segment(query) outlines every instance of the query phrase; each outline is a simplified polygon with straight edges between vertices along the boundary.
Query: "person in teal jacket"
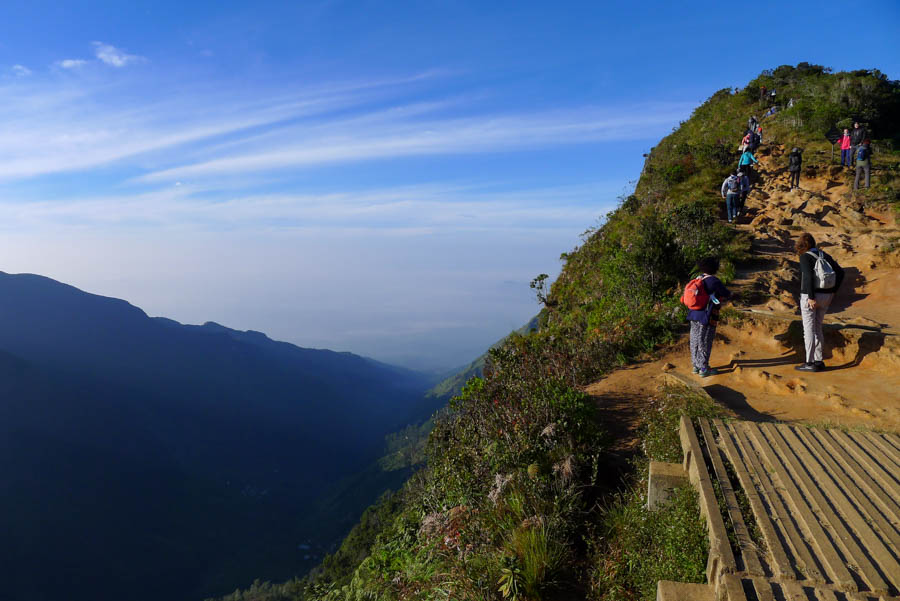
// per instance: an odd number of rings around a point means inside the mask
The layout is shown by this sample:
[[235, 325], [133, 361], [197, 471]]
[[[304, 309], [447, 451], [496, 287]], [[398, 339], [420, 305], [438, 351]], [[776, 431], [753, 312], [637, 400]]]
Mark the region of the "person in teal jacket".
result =
[[739, 170], [742, 171], [751, 181], [753, 178], [752, 164], [758, 164], [758, 160], [754, 156], [751, 151], [747, 150], [741, 155], [739, 162]]

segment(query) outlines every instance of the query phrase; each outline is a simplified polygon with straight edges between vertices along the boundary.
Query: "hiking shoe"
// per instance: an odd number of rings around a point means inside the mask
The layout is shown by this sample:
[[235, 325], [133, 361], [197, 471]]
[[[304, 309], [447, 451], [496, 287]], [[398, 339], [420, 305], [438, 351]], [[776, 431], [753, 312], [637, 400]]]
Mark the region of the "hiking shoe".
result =
[[813, 364], [817, 371], [819, 371], [824, 370], [826, 366], [825, 365], [823, 361], [815, 361]]
[[794, 368], [798, 371], [809, 372], [817, 372], [821, 370], [814, 364], [803, 363], [803, 364], [797, 366]]
[[718, 375], [718, 370], [714, 368], [707, 368], [709, 369], [702, 370], [698, 372], [699, 377], [705, 377], [703, 378], [710, 376]]
[[700, 370], [696, 367], [692, 367], [692, 369], [691, 373], [694, 374], [698, 374]]

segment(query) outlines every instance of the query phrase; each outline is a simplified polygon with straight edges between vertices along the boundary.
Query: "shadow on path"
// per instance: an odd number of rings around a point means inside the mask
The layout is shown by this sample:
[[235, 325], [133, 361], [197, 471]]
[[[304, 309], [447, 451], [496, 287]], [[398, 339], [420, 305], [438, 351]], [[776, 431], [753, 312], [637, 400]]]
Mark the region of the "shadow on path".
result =
[[867, 282], [865, 278], [856, 267], [846, 267], [844, 280], [829, 309], [830, 312], [840, 312], [850, 307], [853, 303], [866, 298], [868, 294], [859, 293], [855, 290], [864, 286]]
[[884, 344], [886, 335], [879, 332], [867, 331], [862, 333], [858, 342], [858, 348], [855, 357], [850, 361], [842, 365], [826, 367], [824, 371], [847, 369], [859, 366], [864, 357], [881, 349]]
[[743, 419], [760, 422], [761, 421], [778, 421], [775, 416], [757, 411], [746, 400], [746, 396], [741, 392], [720, 384], [714, 384], [703, 387], [707, 393], [730, 409], [736, 414]]

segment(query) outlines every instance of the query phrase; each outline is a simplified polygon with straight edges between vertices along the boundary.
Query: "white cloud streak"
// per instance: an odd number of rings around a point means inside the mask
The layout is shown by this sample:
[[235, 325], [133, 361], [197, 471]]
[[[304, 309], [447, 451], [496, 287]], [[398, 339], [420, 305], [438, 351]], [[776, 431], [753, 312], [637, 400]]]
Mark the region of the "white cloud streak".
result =
[[128, 54], [112, 45], [97, 41], [91, 42], [94, 48], [94, 52], [97, 59], [106, 64], [114, 67], [119, 68], [132, 64], [145, 61], [145, 58], [137, 55]]
[[12, 73], [18, 77], [25, 77], [31, 75], [32, 71], [27, 67], [20, 64], [16, 64], [11, 67]]
[[0, 230], [38, 230], [56, 226], [106, 229], [113, 228], [196, 228], [214, 231], [242, 229], [247, 231], [300, 230], [306, 229], [380, 232], [390, 234], [421, 234], [433, 231], [502, 231], [581, 228], [588, 225], [609, 208], [609, 202], [615, 194], [613, 185], [604, 183], [514, 191], [497, 191], [492, 188], [435, 183], [429, 185], [405, 186], [371, 190], [351, 190], [321, 194], [232, 195], [228, 200], [214, 200], [204, 197], [205, 190], [188, 186], [173, 186], [136, 195], [84, 198], [34, 202], [20, 202], [10, 199], [0, 204]]
[[81, 68], [86, 65], [88, 61], [81, 59], [64, 59], [56, 62], [55, 65], [64, 69], [72, 70]]

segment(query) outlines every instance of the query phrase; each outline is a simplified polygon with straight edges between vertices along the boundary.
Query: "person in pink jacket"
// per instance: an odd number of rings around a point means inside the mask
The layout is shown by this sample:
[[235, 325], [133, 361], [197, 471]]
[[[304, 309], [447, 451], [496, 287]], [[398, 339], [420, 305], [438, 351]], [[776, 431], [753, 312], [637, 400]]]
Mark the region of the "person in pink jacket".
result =
[[852, 162], [851, 139], [849, 134], [849, 130], [845, 128], [843, 131], [843, 135], [838, 142], [840, 144], [841, 154], [841, 166], [852, 167]]

